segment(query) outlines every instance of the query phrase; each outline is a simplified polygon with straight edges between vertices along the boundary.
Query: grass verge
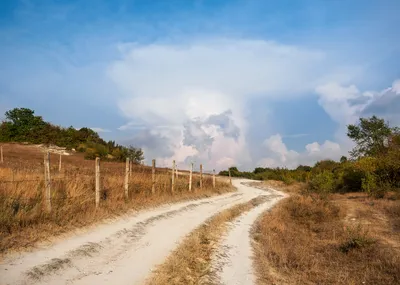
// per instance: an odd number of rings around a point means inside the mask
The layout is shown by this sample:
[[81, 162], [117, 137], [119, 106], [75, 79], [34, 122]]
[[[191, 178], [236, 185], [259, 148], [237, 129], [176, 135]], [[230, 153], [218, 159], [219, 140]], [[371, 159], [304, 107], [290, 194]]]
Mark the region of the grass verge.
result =
[[223, 235], [228, 229], [228, 223], [244, 213], [264, 202], [264, 198], [260, 197], [225, 210], [209, 219], [202, 225], [185, 238], [181, 244], [168, 258], [163, 264], [159, 266], [148, 281], [146, 285], [159, 285], [172, 284], [176, 285], [205, 284], [213, 284], [213, 272], [211, 266], [211, 261], [212, 255]]

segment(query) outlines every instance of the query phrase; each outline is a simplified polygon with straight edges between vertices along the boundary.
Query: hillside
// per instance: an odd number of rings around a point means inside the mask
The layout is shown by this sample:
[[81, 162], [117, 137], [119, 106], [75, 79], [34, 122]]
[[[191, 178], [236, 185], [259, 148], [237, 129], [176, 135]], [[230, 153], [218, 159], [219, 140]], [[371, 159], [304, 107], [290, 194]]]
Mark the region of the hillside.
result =
[[85, 159], [93, 159], [97, 157], [110, 160], [124, 161], [128, 156], [132, 161], [139, 162], [144, 159], [142, 150], [131, 146], [127, 147], [117, 144], [113, 141], [106, 141], [100, 137], [98, 133], [89, 128], [85, 127], [77, 129], [71, 126], [67, 128], [54, 125], [46, 121], [40, 116], [36, 116], [33, 110], [26, 108], [15, 108], [5, 112], [5, 119], [0, 126], [0, 142], [21, 142], [35, 144], [55, 145], [60, 147], [64, 147], [68, 150], [75, 150], [84, 154]]

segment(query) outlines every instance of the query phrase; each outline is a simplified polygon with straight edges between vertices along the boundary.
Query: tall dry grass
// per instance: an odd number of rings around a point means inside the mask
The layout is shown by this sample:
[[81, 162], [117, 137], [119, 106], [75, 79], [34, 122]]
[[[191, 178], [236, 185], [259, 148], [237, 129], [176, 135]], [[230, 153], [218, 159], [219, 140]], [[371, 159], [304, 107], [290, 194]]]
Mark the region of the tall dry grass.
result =
[[94, 161], [86, 161], [80, 156], [63, 157], [62, 171], [58, 172], [58, 155], [51, 155], [51, 199], [52, 209], [50, 213], [44, 211], [43, 195], [44, 191], [44, 175], [43, 154], [38, 149], [31, 146], [9, 145], [5, 152], [7, 156], [4, 164], [0, 166], [0, 253], [31, 246], [38, 242], [83, 226], [89, 225], [107, 218], [111, 218], [131, 210], [138, 210], [159, 205], [165, 203], [170, 203], [184, 200], [201, 198], [232, 191], [232, 187], [224, 180], [217, 179], [216, 188], [213, 188], [211, 176], [203, 175], [203, 187], [200, 189], [200, 178], [198, 174], [193, 175], [192, 193], [188, 191], [188, 176], [182, 173], [176, 178], [175, 191], [171, 193], [171, 172], [166, 169], [156, 169], [155, 195], [151, 194], [152, 183], [150, 167], [135, 165], [129, 178], [129, 198], [125, 197], [124, 191], [125, 163], [105, 162], [101, 163], [101, 198], [99, 207], [95, 208], [95, 188]]
[[[338, 201], [318, 196], [303, 196], [294, 194], [289, 198], [283, 201], [269, 214], [262, 217], [254, 228], [255, 249], [258, 278], [258, 284], [400, 284], [400, 256], [391, 245], [384, 242], [381, 233], [373, 227], [373, 223], [383, 223], [375, 218], [363, 224], [361, 217], [348, 219], [349, 209]], [[356, 210], [363, 205], [355, 204]]]

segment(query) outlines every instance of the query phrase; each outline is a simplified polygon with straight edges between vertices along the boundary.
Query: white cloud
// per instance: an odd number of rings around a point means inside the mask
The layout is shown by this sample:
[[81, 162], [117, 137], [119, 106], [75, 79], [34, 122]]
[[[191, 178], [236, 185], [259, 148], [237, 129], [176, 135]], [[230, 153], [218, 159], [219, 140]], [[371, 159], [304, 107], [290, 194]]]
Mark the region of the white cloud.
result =
[[112, 131], [107, 129], [96, 127], [92, 127], [91, 129], [96, 132], [99, 133], [110, 132]]
[[145, 125], [134, 122], [129, 122], [117, 128], [118, 130], [123, 131], [129, 130], [142, 129], [146, 129], [146, 127]]
[[258, 161], [257, 165], [264, 167], [280, 167], [284, 166], [288, 168], [295, 168], [299, 165], [312, 165], [320, 160], [329, 159], [338, 160], [344, 153], [339, 144], [327, 140], [322, 144], [315, 142], [306, 145], [304, 152], [297, 152], [293, 150], [289, 150], [284, 143], [280, 134], [277, 134], [270, 137], [264, 141], [264, 145], [266, 148], [266, 156], [262, 159]]
[[315, 89], [319, 97], [319, 103], [325, 111], [339, 126], [336, 137], [337, 140], [344, 144], [348, 141], [346, 137], [347, 125], [356, 123], [360, 117], [376, 115], [384, 118], [390, 121], [394, 124], [400, 124], [400, 117], [399, 113], [400, 105], [400, 81], [398, 80], [393, 83], [392, 87], [383, 90], [379, 92], [371, 91], [361, 92], [356, 86], [352, 85], [344, 87], [337, 83], [331, 83], [320, 86]]
[[393, 92], [397, 93], [395, 94], [400, 94], [400, 79], [399, 79], [395, 81], [394, 80], [392, 87]]
[[[285, 45], [270, 41], [254, 40], [230, 40], [224, 39], [178, 44], [152, 44], [148, 45], [126, 44], [120, 46], [122, 58], [109, 66], [108, 74], [119, 89], [118, 105], [122, 113], [130, 122], [119, 129], [127, 130], [133, 127], [136, 121], [143, 122], [148, 129], [155, 130], [158, 125], [172, 125], [180, 128], [181, 133], [170, 130], [174, 135], [163, 134], [168, 138], [175, 157], [194, 156], [216, 165], [228, 164], [249, 167], [253, 166], [247, 146], [246, 135], [249, 112], [246, 108], [246, 103], [252, 98], [261, 96], [268, 99], [275, 99], [296, 97], [313, 90], [316, 86], [324, 83], [328, 79], [341, 82], [343, 77], [352, 78], [348, 66], [341, 65], [321, 51], [294, 46]], [[184, 139], [183, 131], [185, 122], [196, 120], [204, 121], [211, 116], [222, 114], [230, 110], [232, 123], [239, 130], [236, 138], [230, 138], [225, 135], [237, 130], [227, 126], [228, 130], [213, 133], [203, 125], [200, 132], [213, 137], [211, 145], [208, 149], [194, 154], [182, 146]], [[180, 151], [186, 154], [181, 156]]]

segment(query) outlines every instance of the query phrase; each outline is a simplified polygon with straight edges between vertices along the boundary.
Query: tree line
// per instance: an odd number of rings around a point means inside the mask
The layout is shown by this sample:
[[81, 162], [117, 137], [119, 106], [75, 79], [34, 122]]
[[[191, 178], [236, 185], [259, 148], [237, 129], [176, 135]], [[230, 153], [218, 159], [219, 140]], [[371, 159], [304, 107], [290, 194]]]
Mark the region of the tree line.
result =
[[[279, 180], [284, 182], [290, 184], [296, 181], [307, 183], [307, 190], [320, 193], [345, 192], [353, 192], [362, 191], [376, 197], [383, 197], [387, 191], [395, 191], [400, 195], [400, 131], [398, 127], [391, 127], [384, 119], [373, 116], [368, 118], [360, 118], [358, 123], [347, 127], [347, 136], [355, 142], [355, 147], [349, 152], [350, 158], [342, 156], [340, 161], [326, 160], [319, 161], [313, 166], [308, 166], [300, 165], [296, 169], [276, 168], [264, 168], [260, 167], [256, 168], [251, 172], [240, 172], [237, 167], [229, 167], [232, 177], [243, 177], [260, 180]], [[221, 171], [219, 175], [228, 175], [229, 171]]]
[[107, 142], [100, 137], [97, 132], [85, 127], [77, 129], [71, 126], [67, 128], [57, 126], [43, 120], [42, 116], [37, 116], [33, 110], [26, 108], [15, 108], [5, 112], [5, 119], [1, 122], [0, 129], [0, 142], [25, 142], [35, 144], [55, 145], [60, 147], [64, 147], [68, 150], [74, 150], [84, 153], [86, 159], [92, 159], [99, 157], [109, 160], [124, 161], [129, 157], [133, 161], [139, 163], [145, 158], [142, 149], [131, 146], [126, 147], [118, 144], [111, 140]]

